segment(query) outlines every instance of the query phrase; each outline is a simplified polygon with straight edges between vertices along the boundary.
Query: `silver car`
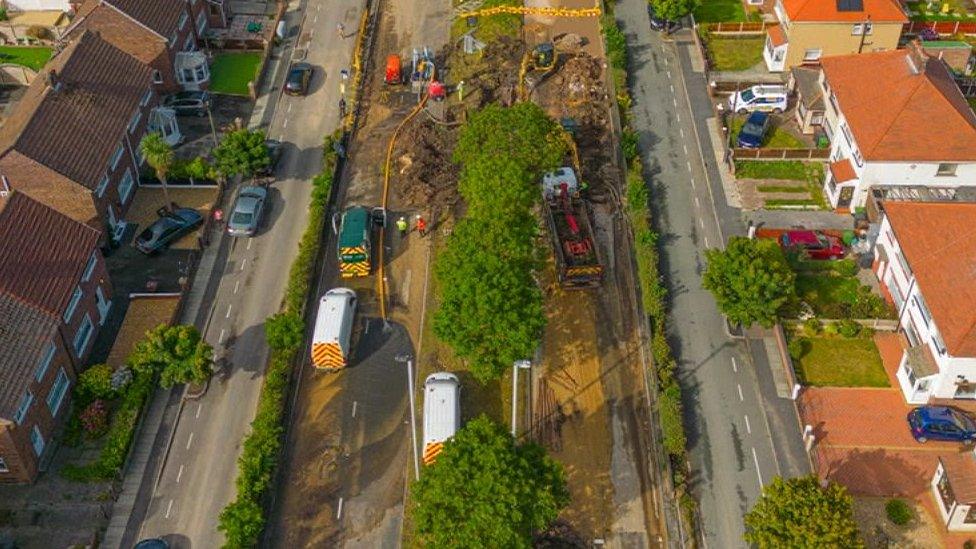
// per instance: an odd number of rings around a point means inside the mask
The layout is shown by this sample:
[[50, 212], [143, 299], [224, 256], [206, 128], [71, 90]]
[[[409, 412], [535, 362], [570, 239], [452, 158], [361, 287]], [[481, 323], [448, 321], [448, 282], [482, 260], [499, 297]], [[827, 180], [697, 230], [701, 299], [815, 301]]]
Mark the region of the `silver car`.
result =
[[245, 186], [239, 190], [227, 223], [227, 233], [232, 236], [241, 236], [250, 237], [255, 235], [261, 222], [267, 199], [267, 189], [259, 186]]

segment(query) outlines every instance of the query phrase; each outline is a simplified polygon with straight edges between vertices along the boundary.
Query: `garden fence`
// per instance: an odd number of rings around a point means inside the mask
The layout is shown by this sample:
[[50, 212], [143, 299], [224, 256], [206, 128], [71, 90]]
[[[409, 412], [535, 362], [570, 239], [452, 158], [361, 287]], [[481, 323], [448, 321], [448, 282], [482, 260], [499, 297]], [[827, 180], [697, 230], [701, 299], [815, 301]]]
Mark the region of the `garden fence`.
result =
[[764, 20], [763, 22], [724, 22], [702, 23], [700, 25], [704, 31], [717, 34], [763, 34], [767, 28], [767, 24]]
[[903, 26], [903, 34], [917, 34], [925, 29], [932, 30], [941, 35], [972, 34], [976, 34], [976, 22], [962, 21], [912, 21]]
[[770, 161], [781, 160], [828, 160], [830, 153], [829, 149], [806, 148], [802, 149], [788, 149], [766, 148], [755, 149], [739, 148], [735, 148], [731, 150], [733, 159], [748, 160]]

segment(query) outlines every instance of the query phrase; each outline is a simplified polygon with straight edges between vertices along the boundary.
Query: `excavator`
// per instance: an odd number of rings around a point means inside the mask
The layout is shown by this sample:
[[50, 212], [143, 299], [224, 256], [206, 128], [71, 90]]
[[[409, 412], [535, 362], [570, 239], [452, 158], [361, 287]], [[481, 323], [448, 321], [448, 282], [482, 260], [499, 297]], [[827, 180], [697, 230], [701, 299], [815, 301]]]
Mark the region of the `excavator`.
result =
[[519, 99], [523, 101], [528, 99], [533, 89], [543, 81], [556, 67], [557, 58], [553, 42], [544, 42], [537, 45], [523, 56], [520, 72], [519, 83]]

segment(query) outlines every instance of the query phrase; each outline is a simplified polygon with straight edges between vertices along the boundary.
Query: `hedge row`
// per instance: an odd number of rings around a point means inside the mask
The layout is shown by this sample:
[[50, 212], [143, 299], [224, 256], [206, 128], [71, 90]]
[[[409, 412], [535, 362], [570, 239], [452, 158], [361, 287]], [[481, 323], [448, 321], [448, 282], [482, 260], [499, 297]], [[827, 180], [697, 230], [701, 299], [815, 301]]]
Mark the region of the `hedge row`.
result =
[[225, 547], [255, 547], [266, 523], [264, 498], [270, 488], [283, 444], [284, 424], [284, 409], [294, 358], [300, 354], [304, 331], [303, 308], [310, 289], [315, 262], [320, 246], [337, 157], [334, 147], [336, 136], [327, 136], [324, 142], [323, 171], [312, 180], [313, 187], [308, 224], [299, 243], [299, 252], [290, 269], [282, 311], [267, 320], [266, 333], [271, 353], [254, 420], [251, 424], [251, 431], [244, 439], [242, 453], [238, 461], [237, 496], [221, 513], [218, 527], [226, 537]]
[[602, 21], [602, 27], [607, 46], [607, 55], [614, 73], [618, 106], [622, 127], [621, 146], [627, 163], [625, 208], [633, 230], [639, 282], [642, 292], [642, 304], [651, 321], [652, 353], [658, 388], [657, 400], [664, 447], [671, 460], [675, 490], [684, 508], [689, 511], [695, 504], [688, 494], [687, 479], [687, 441], [682, 411], [681, 387], [676, 378], [677, 365], [666, 337], [666, 301], [667, 293], [659, 268], [660, 259], [658, 246], [659, 236], [652, 227], [651, 192], [644, 176], [638, 148], [638, 133], [632, 129], [630, 118], [631, 99], [627, 90], [627, 42], [614, 17], [612, 1], [607, 3], [607, 14]]

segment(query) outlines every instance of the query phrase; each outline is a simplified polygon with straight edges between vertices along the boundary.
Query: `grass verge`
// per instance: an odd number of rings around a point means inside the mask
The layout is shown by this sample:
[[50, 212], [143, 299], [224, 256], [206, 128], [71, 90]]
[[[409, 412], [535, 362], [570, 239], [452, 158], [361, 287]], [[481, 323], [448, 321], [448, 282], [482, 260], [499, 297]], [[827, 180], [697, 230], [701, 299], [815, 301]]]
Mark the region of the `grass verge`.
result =
[[805, 187], [797, 186], [775, 185], [757, 185], [757, 191], [764, 193], [807, 193], [808, 191]]
[[741, 0], [705, 0], [699, 3], [692, 12], [697, 23], [709, 22], [739, 22], [748, 20]]
[[795, 340], [799, 342], [800, 348], [799, 357], [794, 359], [794, 364], [801, 383], [812, 386], [847, 387], [890, 387], [877, 347], [871, 337], [844, 338], [840, 337], [800, 337]]
[[809, 169], [806, 163], [798, 161], [760, 161], [738, 160], [735, 163], [735, 174], [737, 178], [760, 179], [780, 179], [805, 181], [808, 177]]
[[765, 41], [764, 38], [737, 38], [723, 37], [703, 32], [702, 39], [708, 51], [711, 63], [710, 68], [715, 71], [742, 71], [753, 67], [762, 62], [762, 54]]
[[209, 91], [222, 94], [244, 96], [249, 96], [248, 83], [256, 79], [258, 68], [261, 62], [261, 54], [253, 52], [244, 52], [242, 53], [220, 53], [216, 54], [210, 68], [211, 76]]

